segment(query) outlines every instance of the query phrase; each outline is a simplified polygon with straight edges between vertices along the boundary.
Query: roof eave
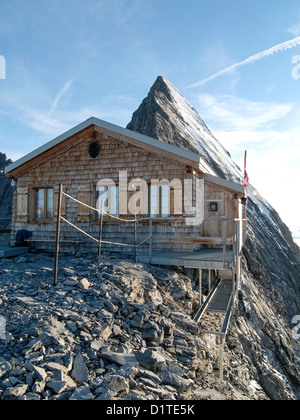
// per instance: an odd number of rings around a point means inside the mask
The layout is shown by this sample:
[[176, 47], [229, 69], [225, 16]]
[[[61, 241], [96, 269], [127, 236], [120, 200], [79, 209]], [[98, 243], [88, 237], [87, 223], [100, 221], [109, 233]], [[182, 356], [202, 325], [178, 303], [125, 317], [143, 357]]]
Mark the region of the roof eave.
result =
[[93, 117], [92, 117], [45, 144], [8, 166], [5, 171], [6, 175], [10, 178], [13, 178], [13, 172], [25, 164], [67, 139], [85, 129], [93, 125], [100, 128], [134, 140], [146, 145], [151, 146], [159, 150], [164, 151], [184, 160], [189, 161], [196, 169], [200, 168], [203, 161], [198, 154], [188, 151], [158, 140], [119, 126], [107, 122]]
[[220, 178], [206, 173], [204, 174], [199, 174], [199, 178], [211, 183], [218, 185], [231, 191], [235, 193], [241, 197], [245, 197], [245, 186], [236, 182], [225, 180], [227, 179]]

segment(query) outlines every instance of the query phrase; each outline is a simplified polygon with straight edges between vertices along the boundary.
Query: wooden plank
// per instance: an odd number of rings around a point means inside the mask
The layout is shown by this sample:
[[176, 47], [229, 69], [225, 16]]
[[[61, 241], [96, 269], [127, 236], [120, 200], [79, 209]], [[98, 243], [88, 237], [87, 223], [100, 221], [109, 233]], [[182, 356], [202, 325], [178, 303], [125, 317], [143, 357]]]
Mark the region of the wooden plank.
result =
[[[185, 237], [163, 238], [158, 238], [154, 237], [153, 242], [156, 243], [166, 243], [170, 244], [175, 243], [175, 244], [180, 243], [204, 244], [211, 245], [223, 245], [224, 243], [223, 238], [211, 237]], [[232, 245], [233, 243], [233, 238], [225, 238], [225, 245]]]
[[[233, 251], [228, 251], [226, 255], [226, 261], [224, 267], [223, 260], [223, 255], [222, 250], [211, 249], [207, 249], [194, 252], [177, 252], [157, 251], [153, 251], [151, 261], [152, 265], [180, 266], [188, 268], [219, 269], [230, 269], [233, 263]], [[138, 254], [139, 262], [148, 264], [149, 262], [150, 264], [148, 252], [143, 254], [142, 252]]]
[[57, 216], [56, 235], [56, 245], [55, 258], [54, 277], [54, 286], [58, 285], [57, 284], [58, 270], [59, 246], [60, 248], [60, 236], [61, 216], [61, 208], [62, 198], [63, 186], [61, 182], [59, 185], [59, 192], [58, 203]]
[[[91, 185], [87, 184], [89, 185], [79, 185], [78, 188], [78, 200], [85, 204], [89, 206], [91, 205]], [[90, 217], [91, 212], [90, 208], [87, 207], [77, 202], [78, 206], [78, 221], [88, 222]]]
[[[28, 240], [25, 242], [34, 243], [55, 243], [56, 241], [55, 239], [51, 240], [42, 239], [40, 240]], [[86, 241], [78, 240], [61, 240], [60, 243], [80, 244], [84, 244], [88, 242]]]
[[24, 187], [22, 188], [18, 187], [17, 190], [17, 214], [18, 218], [23, 218], [27, 219], [28, 211], [28, 187]]

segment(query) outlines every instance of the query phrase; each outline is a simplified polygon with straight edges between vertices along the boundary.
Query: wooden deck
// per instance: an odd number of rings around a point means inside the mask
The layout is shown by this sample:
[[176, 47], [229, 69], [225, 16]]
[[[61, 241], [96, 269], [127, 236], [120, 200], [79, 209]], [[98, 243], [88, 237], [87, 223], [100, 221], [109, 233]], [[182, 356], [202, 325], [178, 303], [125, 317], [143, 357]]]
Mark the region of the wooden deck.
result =
[[140, 263], [157, 265], [178, 266], [188, 268], [217, 269], [224, 270], [232, 268], [234, 263], [234, 256], [232, 250], [227, 250], [224, 259], [223, 249], [204, 249], [194, 252], [175, 252], [153, 251], [151, 258], [148, 253], [138, 253], [137, 255], [139, 264]]

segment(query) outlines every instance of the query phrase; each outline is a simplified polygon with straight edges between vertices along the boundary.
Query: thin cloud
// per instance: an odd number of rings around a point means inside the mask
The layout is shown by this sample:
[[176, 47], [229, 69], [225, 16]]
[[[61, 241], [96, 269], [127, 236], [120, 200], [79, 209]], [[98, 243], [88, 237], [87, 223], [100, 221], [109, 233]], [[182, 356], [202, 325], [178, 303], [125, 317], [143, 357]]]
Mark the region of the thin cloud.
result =
[[239, 68], [249, 64], [252, 64], [264, 58], [276, 54], [274, 53], [282, 52], [300, 45], [300, 36], [299, 36], [291, 40], [284, 42], [266, 50], [253, 55], [246, 59], [240, 62], [234, 64], [228, 67], [223, 70], [216, 73], [207, 78], [187, 87], [190, 88], [198, 87], [206, 85], [209, 82], [216, 79], [221, 76], [228, 73], [236, 70]]
[[229, 132], [242, 130], [253, 131], [257, 130], [261, 128], [265, 129], [271, 127], [273, 123], [285, 117], [296, 109], [294, 103], [282, 103], [250, 101], [246, 99], [231, 95], [219, 95], [215, 96], [207, 94], [200, 94], [197, 98], [200, 110], [200, 113], [204, 120], [210, 122], [215, 128], [220, 128]]
[[60, 101], [65, 94], [69, 89], [74, 81], [74, 78], [71, 78], [60, 91], [56, 97], [53, 103], [50, 111], [48, 115], [49, 119], [50, 118], [56, 109], [59, 104]]
[[296, 36], [300, 36], [300, 23], [298, 23], [289, 28], [288, 32], [290, 33], [296, 37]]

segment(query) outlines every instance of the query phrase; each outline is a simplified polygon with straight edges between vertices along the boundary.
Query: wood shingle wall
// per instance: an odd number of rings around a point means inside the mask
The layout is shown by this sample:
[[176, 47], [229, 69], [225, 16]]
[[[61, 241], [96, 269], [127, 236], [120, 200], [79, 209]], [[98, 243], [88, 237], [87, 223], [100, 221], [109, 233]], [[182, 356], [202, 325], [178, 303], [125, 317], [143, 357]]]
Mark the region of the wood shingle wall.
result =
[[[62, 182], [64, 191], [73, 197], [93, 207], [96, 205], [96, 184], [101, 179], [112, 179], [117, 185], [119, 181], [119, 171], [127, 171], [129, 181], [135, 178], [140, 178], [148, 182], [153, 179], [181, 180], [183, 185], [185, 179], [196, 179], [197, 175], [183, 163], [156, 154], [150, 149], [143, 148], [127, 143], [104, 132], [95, 131], [94, 127], [90, 127], [73, 136], [25, 165], [17, 176], [13, 203], [12, 240], [19, 229], [27, 229], [33, 232], [33, 239], [45, 242], [38, 244], [49, 249], [49, 241], [55, 241], [55, 218], [50, 221], [35, 221], [34, 196], [35, 188], [54, 188], [54, 208], [56, 216], [58, 189], [58, 185]], [[153, 249], [192, 251], [201, 248], [202, 244], [184, 243], [173, 243], [167, 244], [155, 243], [155, 238], [163, 236], [176, 237], [212, 236], [217, 237], [222, 236], [221, 223], [217, 221], [209, 221], [199, 227], [188, 226], [182, 221], [165, 221], [161, 222], [153, 222]], [[238, 201], [231, 192], [209, 184], [205, 184], [205, 218], [223, 217], [232, 218], [238, 218]], [[93, 211], [65, 197], [63, 198], [62, 213], [68, 220], [98, 239], [99, 223]], [[103, 240], [112, 242], [133, 243], [133, 225], [110, 220], [104, 220]], [[61, 231], [62, 248], [70, 250], [74, 248], [63, 241], [84, 241], [79, 250], [86, 251], [96, 250], [97, 245], [66, 224], [62, 222]], [[149, 223], [139, 223], [138, 228], [138, 243], [148, 236], [149, 230]], [[100, 155], [94, 159], [89, 154], [89, 147], [92, 142], [97, 142], [100, 146]], [[216, 200], [220, 205], [218, 215], [209, 212], [209, 200]], [[124, 248], [103, 245], [104, 250], [132, 252], [132, 247]], [[227, 229], [227, 235], [232, 236], [232, 229], [229, 223]], [[193, 201], [195, 206], [195, 195]]]

